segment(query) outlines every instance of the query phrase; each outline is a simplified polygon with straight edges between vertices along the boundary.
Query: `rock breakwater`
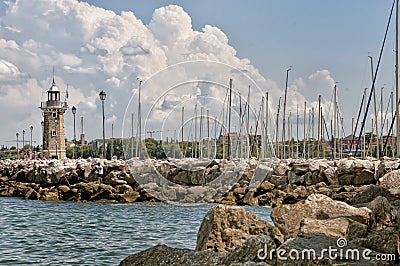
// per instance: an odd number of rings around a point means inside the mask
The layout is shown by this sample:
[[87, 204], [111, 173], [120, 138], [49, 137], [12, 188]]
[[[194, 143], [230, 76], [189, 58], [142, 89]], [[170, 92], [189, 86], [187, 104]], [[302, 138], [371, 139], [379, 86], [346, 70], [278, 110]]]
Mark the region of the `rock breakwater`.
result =
[[[281, 160], [272, 158], [259, 161], [255, 159], [237, 160], [203, 160], [189, 159], [164, 161], [152, 160], [103, 160], [99, 159], [31, 160], [0, 160], [0, 196], [13, 196], [31, 199], [89, 201], [97, 201], [101, 200], [123, 202], [148, 201], [213, 202], [218, 203], [240, 205], [266, 205], [275, 206], [303, 201], [312, 194], [319, 193], [334, 199], [352, 204], [362, 204], [371, 200], [374, 195], [385, 195], [389, 197], [400, 193], [400, 169], [400, 159], [367, 160], [351, 159], [332, 160], [320, 159], [305, 160], [301, 159], [293, 159]], [[97, 183], [97, 163], [103, 164], [104, 172], [102, 184]]]

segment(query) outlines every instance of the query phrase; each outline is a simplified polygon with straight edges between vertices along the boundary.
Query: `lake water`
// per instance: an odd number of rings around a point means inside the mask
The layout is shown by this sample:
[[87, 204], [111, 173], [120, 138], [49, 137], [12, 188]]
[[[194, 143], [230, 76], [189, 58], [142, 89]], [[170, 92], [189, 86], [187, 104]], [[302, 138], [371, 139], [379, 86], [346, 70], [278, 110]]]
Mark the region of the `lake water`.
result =
[[[116, 204], [104, 203], [88, 203], [53, 201], [41, 201], [25, 200], [18, 198], [0, 198], [0, 265], [117, 265], [129, 255], [146, 249], [158, 244], [164, 244], [174, 247], [194, 249], [196, 245], [197, 233], [204, 216], [213, 204], [177, 204], [155, 203]], [[245, 207], [260, 217], [272, 223], [269, 216], [271, 209], [266, 207]]]

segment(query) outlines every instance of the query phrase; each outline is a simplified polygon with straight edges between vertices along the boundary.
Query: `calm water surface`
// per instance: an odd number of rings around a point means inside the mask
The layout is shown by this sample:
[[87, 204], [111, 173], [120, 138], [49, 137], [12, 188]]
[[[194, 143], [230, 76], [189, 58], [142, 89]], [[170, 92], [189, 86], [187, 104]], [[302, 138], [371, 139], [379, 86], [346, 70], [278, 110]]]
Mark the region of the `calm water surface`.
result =
[[[127, 256], [146, 249], [158, 244], [165, 244], [171, 247], [195, 249], [197, 233], [204, 216], [211, 207], [211, 204], [189, 204], [141, 203], [127, 204], [87, 203], [52, 201], [41, 201], [25, 200], [17, 198], [0, 198], [0, 265], [116, 265]], [[264, 207], [245, 207], [252, 212], [272, 223], [269, 216], [271, 209]]]

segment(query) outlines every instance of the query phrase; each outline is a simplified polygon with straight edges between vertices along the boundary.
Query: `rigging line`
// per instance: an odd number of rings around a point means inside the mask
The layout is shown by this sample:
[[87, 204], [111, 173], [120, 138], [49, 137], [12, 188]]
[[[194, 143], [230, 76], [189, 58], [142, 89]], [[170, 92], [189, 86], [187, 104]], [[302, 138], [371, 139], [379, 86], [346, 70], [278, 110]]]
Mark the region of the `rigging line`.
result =
[[[254, 142], [255, 143], [257, 139], [257, 135], [259, 120], [261, 112], [261, 105], [260, 107], [258, 116], [256, 116], [256, 124], [254, 137], [253, 144], [254, 146]], [[257, 144], [256, 147], [257, 154], [257, 158], [259, 158], [258, 147], [258, 143], [255, 144]]]
[[[225, 95], [224, 102], [223, 100], [222, 108], [218, 117], [219, 117], [219, 120], [222, 121], [221, 126], [220, 132], [219, 136], [223, 135], [222, 134], [224, 123], [223, 124], [224, 120], [224, 110], [228, 95], [228, 93], [229, 89], [228, 89]], [[215, 130], [217, 130], [216, 128]]]
[[337, 105], [338, 113], [340, 121], [342, 132], [342, 137], [345, 137], [346, 135], [344, 128], [344, 117], [342, 115], [343, 112], [342, 111], [341, 105], [338, 103], [340, 103], [339, 98], [340, 98], [339, 95], [339, 91], [337, 91]]
[[[397, 113], [395, 110], [395, 115], [394, 115], [390, 126], [389, 131], [386, 138], [384, 146], [384, 147], [383, 151], [385, 149], [390, 135], [391, 135], [391, 131], [393, 130], [393, 127]], [[396, 103], [399, 105], [400, 105], [400, 100]], [[393, 150], [393, 147], [392, 148]]]
[[[193, 119], [191, 119], [189, 130], [189, 131], [188, 137], [191, 141], [193, 145], [193, 136], [192, 131], [193, 123]], [[189, 149], [189, 145], [190, 144], [186, 145], [184, 152], [185, 152], [183, 156], [186, 157], [187, 151], [188, 147]], [[192, 150], [193, 152], [193, 148], [192, 146]]]
[[[245, 111], [242, 111], [242, 115], [243, 116], [239, 117], [239, 127], [238, 134], [235, 147], [236, 156], [239, 152], [239, 146], [241, 145], [242, 139], [241, 134], [242, 136], [242, 129], [244, 121], [245, 113], [246, 115]], [[238, 107], [241, 108], [241, 107], [242, 106]], [[241, 96], [240, 97], [241, 99]]]
[[[343, 139], [346, 135], [346, 133], [344, 127], [344, 117], [342, 115], [343, 111], [342, 113], [340, 106], [338, 104], [338, 112], [340, 128], [341, 128], [342, 137]], [[340, 136], [339, 137], [340, 139]]]
[[356, 134], [359, 121], [359, 119], [361, 115], [363, 108], [363, 106], [365, 98], [365, 91], [363, 94], [362, 100], [360, 106], [359, 112], [357, 118], [356, 124], [355, 127], [354, 132], [352, 132], [352, 139], [349, 150], [349, 153], [351, 153], [354, 142], [355, 136]]
[[330, 113], [333, 100], [334, 93], [332, 91], [332, 94], [329, 104], [327, 115], [327, 120], [330, 120]]
[[386, 121], [388, 114], [389, 109], [391, 102], [391, 97], [389, 97], [389, 98], [385, 114], [384, 120], [381, 127], [381, 133], [380, 138], [384, 137], [383, 136], [383, 133], [385, 125], [386, 125]]
[[387, 36], [392, 16], [395, 3], [398, 0], [394, 0], [392, 5], [391, 10], [386, 29], [385, 33], [384, 38], [380, 52], [380, 53], [377, 66], [375, 70], [375, 74], [373, 80], [370, 93], [367, 104], [367, 110], [364, 116], [360, 131], [359, 138], [357, 142], [357, 144], [354, 157], [356, 157], [358, 150], [360, 142], [361, 137], [364, 129], [369, 107], [374, 90], [379, 68], [380, 66], [381, 61], [384, 48], [386, 41]]
[[[228, 93], [228, 89], [225, 95], [223, 103], [222, 108], [219, 115], [220, 120], [222, 120], [223, 122], [224, 110], [223, 112], [226, 103], [227, 101]], [[221, 127], [222, 129], [222, 126]]]
[[311, 132], [310, 134], [311, 130], [311, 114], [312, 110], [310, 107], [308, 114], [308, 121], [309, 121], [307, 129], [307, 138], [310, 138], [311, 136]]
[[332, 141], [329, 135], [329, 133], [326, 123], [324, 115], [322, 118], [324, 125], [328, 140], [329, 146], [330, 146], [332, 155], [331, 154], [332, 159], [334, 157], [333, 142], [332, 144], [333, 140]]

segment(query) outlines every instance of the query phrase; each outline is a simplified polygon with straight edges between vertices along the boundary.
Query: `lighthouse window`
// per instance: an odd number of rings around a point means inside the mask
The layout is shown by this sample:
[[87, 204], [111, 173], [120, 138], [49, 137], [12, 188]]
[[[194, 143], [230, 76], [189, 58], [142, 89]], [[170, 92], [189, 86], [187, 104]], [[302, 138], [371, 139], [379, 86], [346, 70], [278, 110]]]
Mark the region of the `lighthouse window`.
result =
[[51, 130], [51, 135], [53, 136], [57, 136], [57, 131], [53, 130], [52, 132]]
[[53, 118], [57, 118], [57, 113], [55, 112], [53, 112], [52, 115]]

